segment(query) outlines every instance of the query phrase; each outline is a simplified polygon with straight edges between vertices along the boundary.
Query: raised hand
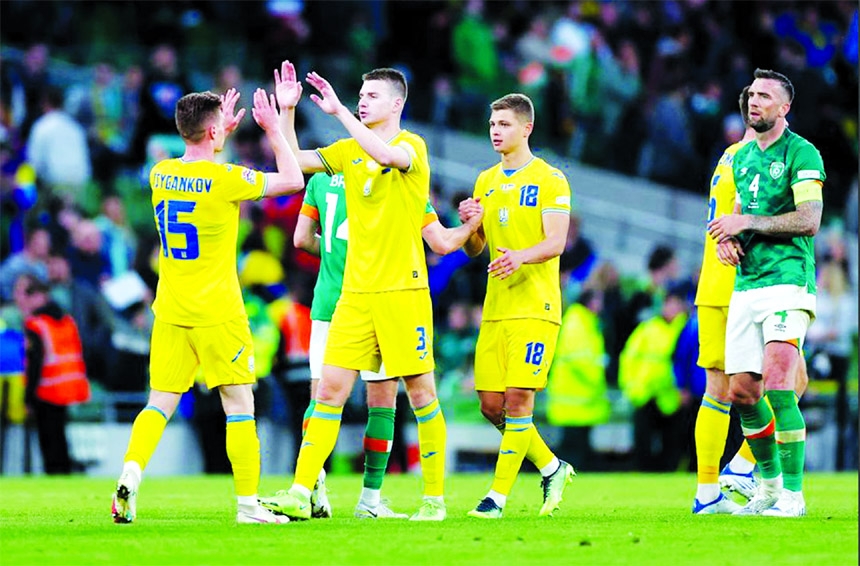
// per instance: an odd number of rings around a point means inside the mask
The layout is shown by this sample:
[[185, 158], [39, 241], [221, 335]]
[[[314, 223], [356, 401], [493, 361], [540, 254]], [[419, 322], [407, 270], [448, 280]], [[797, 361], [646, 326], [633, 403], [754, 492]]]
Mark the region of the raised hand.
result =
[[283, 110], [295, 108], [301, 97], [303, 88], [300, 82], [297, 81], [295, 67], [290, 61], [284, 60], [281, 65], [281, 69], [279, 74], [278, 68], [274, 70], [275, 93], [279, 107]]
[[221, 108], [224, 119], [224, 126], [226, 135], [230, 135], [238, 126], [247, 111], [241, 108], [238, 113], [234, 114], [235, 106], [241, 94], [234, 88], [230, 88], [220, 97], [221, 101]]
[[307, 82], [317, 90], [321, 96], [314, 94], [310, 95], [311, 100], [317, 104], [326, 114], [335, 115], [343, 106], [330, 83], [315, 72], [310, 72], [306, 78]]
[[254, 105], [252, 109], [252, 116], [260, 127], [265, 131], [278, 130], [278, 121], [279, 115], [276, 108], [275, 96], [267, 93], [264, 89], [258, 88], [254, 94]]

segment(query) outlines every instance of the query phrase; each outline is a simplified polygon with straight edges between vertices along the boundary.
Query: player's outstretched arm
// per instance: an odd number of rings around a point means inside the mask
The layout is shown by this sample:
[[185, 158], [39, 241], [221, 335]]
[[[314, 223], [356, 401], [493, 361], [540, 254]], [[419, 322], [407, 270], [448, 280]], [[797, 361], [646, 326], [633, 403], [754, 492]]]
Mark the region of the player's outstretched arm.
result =
[[560, 255], [564, 251], [570, 219], [570, 213], [545, 212], [542, 216], [545, 238], [540, 242], [528, 248], [520, 250], [513, 250], [500, 247], [496, 249], [502, 254], [488, 264], [488, 274], [499, 279], [505, 279], [517, 271], [522, 264], [531, 264], [542, 263]]
[[318, 234], [319, 223], [312, 218], [304, 214], [299, 214], [293, 238], [293, 242], [295, 247], [306, 251], [316, 256], [320, 256], [320, 238]]
[[256, 122], [264, 131], [274, 153], [278, 170], [278, 173], [265, 173], [267, 181], [265, 196], [271, 197], [294, 193], [304, 188], [304, 177], [297, 161], [279, 127], [279, 117], [275, 105], [275, 97], [262, 89], [257, 89], [254, 95], [254, 106], [251, 111]]
[[311, 94], [310, 98], [326, 113], [337, 118], [358, 143], [379, 165], [404, 170], [408, 169], [411, 163], [411, 154], [401, 147], [389, 145], [366, 126], [345, 106], [341, 103], [333, 87], [323, 77], [312, 71], [306, 78], [307, 82], [317, 90], [319, 94]]
[[308, 173], [323, 171], [324, 167], [322, 161], [315, 151], [300, 149], [295, 128], [295, 109], [301, 98], [303, 89], [301, 83], [297, 80], [294, 66], [289, 60], [283, 60], [280, 71], [276, 68], [274, 72], [274, 80], [275, 94], [280, 110], [280, 127], [303, 172]]
[[437, 220], [426, 226], [422, 231], [422, 236], [433, 252], [439, 255], [446, 255], [463, 247], [472, 235], [480, 228], [483, 217], [483, 208], [476, 200], [467, 199], [471, 201], [466, 208], [466, 220], [464, 224], [453, 228], [446, 228]]

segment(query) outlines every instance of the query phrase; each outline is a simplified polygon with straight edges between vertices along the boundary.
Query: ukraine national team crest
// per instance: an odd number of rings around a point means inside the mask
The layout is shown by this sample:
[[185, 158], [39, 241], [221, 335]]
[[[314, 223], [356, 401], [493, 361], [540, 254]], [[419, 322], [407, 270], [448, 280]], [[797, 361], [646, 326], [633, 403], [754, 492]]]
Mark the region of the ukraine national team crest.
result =
[[770, 176], [774, 179], [777, 179], [781, 177], [785, 169], [785, 164], [782, 162], [772, 162], [769, 169]]
[[501, 207], [499, 210], [499, 222], [501, 226], [507, 226], [509, 221], [509, 212], [507, 207]]

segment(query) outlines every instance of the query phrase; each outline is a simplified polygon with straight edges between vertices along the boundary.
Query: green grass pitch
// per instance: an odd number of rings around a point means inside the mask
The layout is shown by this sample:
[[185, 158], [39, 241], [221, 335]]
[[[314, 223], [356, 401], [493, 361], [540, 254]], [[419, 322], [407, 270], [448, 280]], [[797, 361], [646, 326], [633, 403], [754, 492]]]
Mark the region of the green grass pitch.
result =
[[[552, 519], [537, 518], [541, 500], [538, 475], [524, 474], [519, 478], [501, 521], [482, 521], [464, 516], [487, 491], [491, 479], [488, 474], [452, 475], [447, 478], [448, 519], [442, 523], [413, 523], [406, 521], [359, 521], [351, 516], [362, 483], [359, 475], [331, 475], [328, 482], [335, 518], [278, 525], [236, 525], [232, 480], [229, 476], [153, 477], [144, 480], [138, 499], [138, 521], [129, 525], [113, 525], [109, 512], [113, 481], [109, 478], [0, 478], [0, 564], [52, 566], [105, 564], [118, 565], [318, 565], [365, 564], [369, 565], [578, 564], [761, 564], [817, 564], [839, 566], [858, 563], [858, 474], [807, 474], [805, 488], [808, 516], [798, 519], [691, 515], [690, 508], [696, 480], [693, 474], [580, 474], [568, 488], [561, 510]], [[412, 513], [420, 503], [420, 478], [411, 474], [387, 476], [382, 494], [395, 510]], [[266, 495], [286, 486], [287, 478], [264, 477], [260, 491]]]

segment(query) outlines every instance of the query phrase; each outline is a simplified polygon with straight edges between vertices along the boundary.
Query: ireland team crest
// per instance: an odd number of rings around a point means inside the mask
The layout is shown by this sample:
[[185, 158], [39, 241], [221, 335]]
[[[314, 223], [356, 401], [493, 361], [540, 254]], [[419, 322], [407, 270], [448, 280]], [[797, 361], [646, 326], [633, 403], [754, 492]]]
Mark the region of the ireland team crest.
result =
[[785, 164], [782, 162], [772, 162], [769, 169], [770, 176], [774, 179], [777, 179], [781, 177], [785, 169]]

